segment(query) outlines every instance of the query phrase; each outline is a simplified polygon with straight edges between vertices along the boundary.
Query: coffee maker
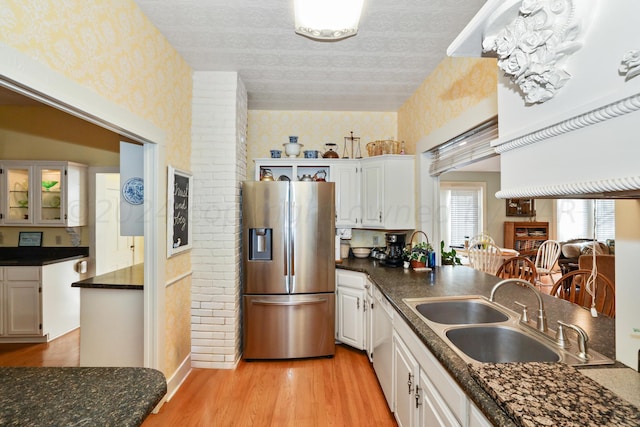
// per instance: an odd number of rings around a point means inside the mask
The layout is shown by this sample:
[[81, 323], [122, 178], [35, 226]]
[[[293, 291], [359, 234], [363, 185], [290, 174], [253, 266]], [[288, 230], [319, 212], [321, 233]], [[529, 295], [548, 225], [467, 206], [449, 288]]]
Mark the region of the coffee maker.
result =
[[385, 236], [386, 244], [387, 248], [386, 257], [384, 260], [384, 264], [391, 267], [398, 267], [403, 265], [403, 250], [405, 246], [406, 234], [402, 233], [386, 233]]

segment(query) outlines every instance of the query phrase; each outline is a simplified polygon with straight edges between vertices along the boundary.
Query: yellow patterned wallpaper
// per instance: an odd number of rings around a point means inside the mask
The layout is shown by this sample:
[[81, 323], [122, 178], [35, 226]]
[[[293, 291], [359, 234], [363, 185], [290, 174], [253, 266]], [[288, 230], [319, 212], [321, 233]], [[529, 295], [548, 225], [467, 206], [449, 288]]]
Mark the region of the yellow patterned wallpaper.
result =
[[[104, 97], [154, 124], [166, 132], [167, 163], [189, 171], [191, 144], [191, 102], [192, 84], [191, 69], [153, 25], [144, 16], [133, 0], [103, 0], [97, 1], [75, 0], [58, 1], [52, 0], [0, 0], [0, 42], [12, 47]], [[170, 376], [190, 352], [189, 333], [189, 319], [183, 313], [190, 308], [190, 280], [182, 280], [171, 287], [166, 299], [166, 344], [164, 373]], [[190, 255], [186, 253], [167, 260], [165, 267], [167, 281], [191, 270]]]
[[458, 116], [467, 109], [476, 105], [481, 101], [495, 93], [497, 89], [497, 65], [495, 59], [485, 58], [456, 58], [446, 57], [425, 80], [419, 88], [405, 103], [398, 112], [398, 121], [399, 139], [406, 141], [406, 149], [408, 153], [415, 154], [416, 143], [432, 132]]
[[[355, 112], [333, 111], [283, 111], [249, 110], [248, 115], [247, 150], [248, 168], [248, 177], [253, 177], [253, 159], [269, 157], [271, 148], [282, 150], [285, 157], [283, 144], [289, 142], [289, 135], [299, 136], [298, 142], [304, 145], [303, 150], [316, 150], [325, 151], [324, 143], [330, 142], [338, 144], [339, 156], [343, 155], [344, 138], [350, 136], [350, 132], [354, 131], [354, 137], [360, 137], [361, 153], [363, 158], [367, 156], [365, 145], [370, 141], [397, 137], [397, 114], [393, 112]], [[299, 157], [304, 157], [302, 152]]]

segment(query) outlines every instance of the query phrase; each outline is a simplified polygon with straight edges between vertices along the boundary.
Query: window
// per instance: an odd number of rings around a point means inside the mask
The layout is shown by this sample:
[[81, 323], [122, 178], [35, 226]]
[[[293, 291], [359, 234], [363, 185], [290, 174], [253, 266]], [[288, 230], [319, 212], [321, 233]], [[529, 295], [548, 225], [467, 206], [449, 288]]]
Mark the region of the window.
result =
[[441, 235], [446, 244], [450, 246], [462, 246], [465, 240], [465, 236], [471, 237], [476, 235], [483, 231], [483, 214], [485, 183], [462, 182], [458, 183], [452, 182], [442, 182], [440, 186], [441, 208]]
[[594, 206], [595, 208], [595, 236], [598, 241], [602, 241], [615, 238], [615, 200], [607, 200], [567, 199], [562, 199], [557, 201], [557, 231], [558, 240], [563, 241], [578, 238], [593, 238], [594, 220]]

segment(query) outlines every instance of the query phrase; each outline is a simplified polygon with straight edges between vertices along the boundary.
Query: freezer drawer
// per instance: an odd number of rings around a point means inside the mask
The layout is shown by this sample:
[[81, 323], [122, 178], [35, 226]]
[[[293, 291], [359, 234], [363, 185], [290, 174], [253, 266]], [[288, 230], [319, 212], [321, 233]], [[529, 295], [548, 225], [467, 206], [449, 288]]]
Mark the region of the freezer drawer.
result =
[[335, 355], [334, 328], [335, 296], [332, 292], [323, 294], [291, 295], [244, 295], [244, 304], [243, 340], [244, 344], [243, 357], [247, 359], [282, 359], [327, 356]]

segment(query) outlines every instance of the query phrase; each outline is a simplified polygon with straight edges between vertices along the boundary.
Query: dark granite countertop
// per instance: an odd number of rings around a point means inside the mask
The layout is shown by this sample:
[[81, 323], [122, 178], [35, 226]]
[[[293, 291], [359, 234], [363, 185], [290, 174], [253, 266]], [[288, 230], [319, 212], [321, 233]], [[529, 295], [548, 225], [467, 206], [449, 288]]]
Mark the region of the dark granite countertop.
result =
[[66, 261], [83, 258], [89, 256], [89, 247], [83, 247], [0, 247], [0, 266], [43, 266]]
[[140, 263], [132, 266], [117, 270], [87, 279], [73, 283], [71, 287], [102, 289], [120, 289], [143, 290], [144, 282], [144, 264]]
[[573, 367], [561, 364], [532, 362], [533, 363], [491, 363], [470, 366], [471, 374], [489, 393], [520, 425], [528, 427], [563, 425], [579, 425], [635, 427], [640, 425], [640, 410], [635, 406], [625, 401], [592, 379], [583, 375]]
[[0, 425], [25, 427], [42, 426], [139, 426], [161, 400], [167, 391], [166, 379], [160, 371], [146, 368], [71, 367], [0, 367]]
[[[447, 266], [437, 267], [428, 272], [417, 272], [407, 269], [385, 267], [376, 260], [348, 258], [337, 264], [337, 268], [367, 273], [419, 338], [441, 363], [475, 404], [494, 425], [507, 426], [517, 425], [471, 375], [467, 364], [424, 322], [401, 300], [404, 298], [437, 297], [463, 295], [480, 295], [488, 297], [492, 288], [500, 279], [465, 266]], [[587, 311], [566, 301], [557, 299], [548, 295], [542, 295], [550, 328], [555, 329], [556, 320], [560, 320], [580, 325], [589, 335], [591, 348], [611, 359], [615, 359], [615, 319], [603, 316], [593, 319]], [[503, 286], [496, 294], [496, 302], [516, 312], [522, 311], [513, 301], [519, 301], [534, 310], [537, 306], [537, 299], [530, 290], [516, 286]]]

